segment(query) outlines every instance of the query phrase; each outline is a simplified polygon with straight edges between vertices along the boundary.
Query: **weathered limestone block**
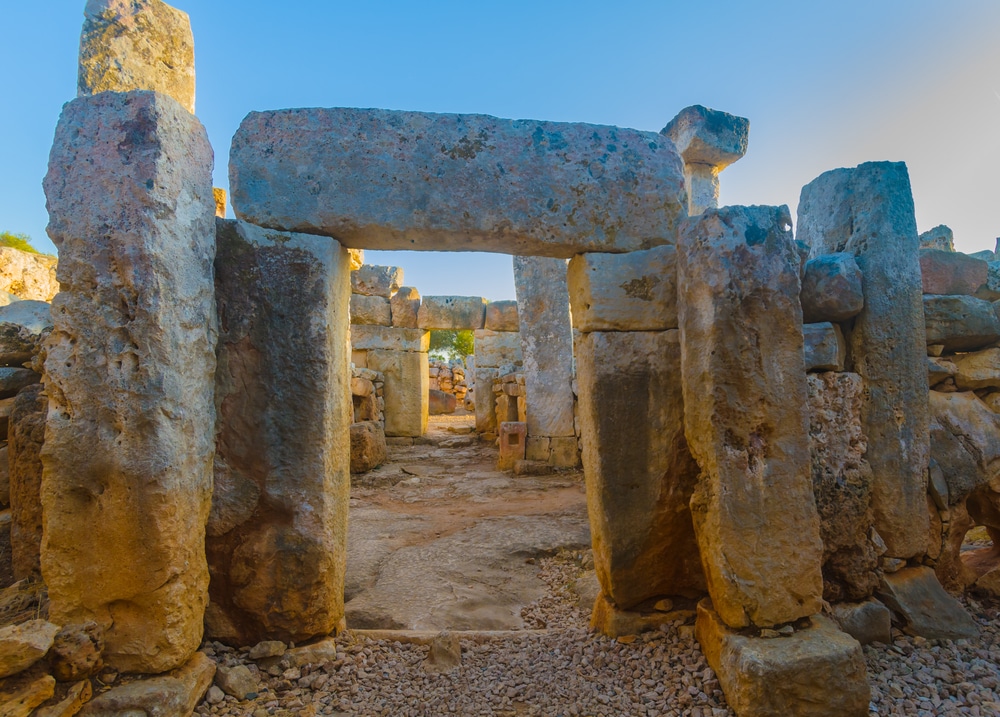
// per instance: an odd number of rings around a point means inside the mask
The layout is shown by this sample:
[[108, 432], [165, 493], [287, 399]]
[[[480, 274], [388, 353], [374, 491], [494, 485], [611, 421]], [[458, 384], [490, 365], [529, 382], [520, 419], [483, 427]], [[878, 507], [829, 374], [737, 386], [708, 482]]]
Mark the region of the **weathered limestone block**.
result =
[[385, 407], [385, 436], [419, 436], [426, 433], [429, 409], [428, 400], [429, 383], [427, 354], [409, 351], [369, 350], [368, 355], [368, 368], [384, 373], [385, 379], [384, 391]]
[[22, 299], [50, 302], [59, 289], [56, 273], [57, 259], [51, 256], [23, 251], [9, 247], [0, 247], [0, 291], [12, 294]]
[[9, 304], [0, 308], [0, 323], [13, 324], [21, 327], [32, 335], [37, 336], [43, 333], [46, 328], [53, 325], [50, 304], [44, 301], [28, 300], [21, 300]]
[[873, 521], [871, 502], [874, 477], [865, 455], [866, 443], [861, 427], [862, 378], [856, 374], [828, 372], [808, 375], [810, 426], [810, 447], [813, 489], [820, 518], [820, 533], [823, 544], [824, 599], [830, 602], [857, 601], [869, 597], [878, 586], [878, 553], [869, 536]]
[[945, 225], [939, 225], [923, 233], [918, 236], [920, 249], [940, 250], [954, 252], [954, 244], [953, 231]]
[[14, 400], [14, 405], [10, 418], [8, 452], [8, 459], [12, 516], [10, 530], [13, 572], [16, 579], [41, 578], [40, 552], [42, 539], [42, 520], [41, 487], [43, 467], [40, 455], [44, 442], [48, 403], [48, 399], [41, 385], [37, 384], [21, 391]]
[[348, 246], [375, 249], [428, 250], [471, 250], [568, 258], [583, 251], [631, 251], [669, 242], [687, 208], [682, 162], [673, 144], [655, 133], [589, 124], [500, 119], [488, 116], [334, 108], [251, 112], [234, 136], [230, 158], [230, 183], [237, 215], [256, 224], [333, 236]]
[[485, 330], [500, 332], [519, 332], [519, 320], [518, 309], [516, 300], [493, 301], [487, 304], [484, 326]]
[[363, 265], [358, 269], [351, 272], [351, 287], [352, 293], [389, 298], [399, 289], [403, 282], [403, 269], [399, 267], [372, 265]]
[[439, 390], [430, 389], [429, 394], [429, 415], [442, 415], [455, 413], [456, 405], [456, 398], [454, 394]]
[[475, 409], [476, 418], [475, 423], [477, 433], [495, 433], [497, 429], [497, 417], [493, 397], [493, 382], [498, 377], [499, 369], [492, 367], [478, 367], [473, 370], [474, 379]]
[[931, 389], [944, 381], [957, 375], [958, 369], [953, 359], [955, 357], [940, 358], [929, 356], [927, 357], [928, 379], [928, 384]]
[[840, 326], [828, 322], [803, 325], [804, 355], [805, 367], [807, 371], [843, 371], [846, 359], [846, 344]]
[[103, 668], [104, 633], [94, 621], [82, 624], [63, 626], [55, 635], [52, 646], [46, 657], [53, 675], [60, 682], [74, 682], [88, 679]]
[[684, 408], [678, 376], [681, 362], [679, 331], [659, 332], [592, 332], [579, 337], [577, 359], [583, 456], [595, 567], [602, 592], [617, 609], [627, 610], [655, 596], [678, 595], [692, 598], [704, 594], [706, 587], [689, 506], [700, 471], [688, 449], [684, 434]]
[[139, 680], [115, 687], [101, 694], [86, 704], [78, 714], [79, 717], [122, 717], [126, 715], [144, 715], [169, 717], [191, 715], [211, 685], [216, 671], [216, 664], [202, 652], [197, 652], [186, 664], [167, 674], [154, 678]]
[[195, 112], [195, 83], [194, 42], [188, 15], [159, 0], [88, 0], [80, 44], [78, 84], [78, 98], [109, 91], [118, 92], [150, 90], [172, 97], [191, 113]]
[[390, 299], [392, 326], [399, 328], [416, 329], [418, 313], [421, 302], [420, 294], [415, 287], [401, 287]]
[[718, 207], [719, 189], [718, 173], [745, 155], [748, 142], [749, 120], [720, 111], [696, 105], [683, 109], [660, 133], [672, 139], [684, 159], [686, 184], [689, 201], [689, 214], [694, 217], [706, 209]]
[[679, 306], [685, 435], [702, 473], [690, 504], [710, 594], [717, 612], [731, 627], [768, 626], [815, 614], [820, 610], [822, 546], [810, 472], [806, 377], [803, 356], [799, 269], [802, 257], [791, 235], [788, 207], [726, 207], [686, 221], [678, 241], [678, 295], [686, 298]]
[[1000, 348], [989, 348], [982, 351], [955, 356], [953, 360], [956, 371], [954, 375], [956, 386], [963, 391], [990, 388], [1000, 389]]
[[487, 299], [480, 297], [442, 296], [424, 296], [418, 312], [418, 327], [422, 329], [457, 330], [476, 330], [483, 329], [484, 325]]
[[590, 253], [578, 255], [569, 262], [567, 277], [574, 328], [580, 331], [661, 331], [677, 328], [676, 249], [671, 244], [651, 249], [623, 254]]
[[0, 367], [0, 399], [13, 397], [20, 391], [29, 386], [39, 383], [41, 379], [41, 375], [27, 368], [5, 367]]
[[359, 351], [382, 350], [417, 352], [427, 352], [429, 348], [430, 337], [429, 332], [422, 329], [407, 329], [384, 326], [368, 325], [353, 325], [351, 329], [350, 337], [352, 349]]
[[387, 461], [387, 450], [384, 431], [381, 422], [375, 421], [364, 421], [355, 423], [350, 426], [350, 473], [362, 473], [372, 470]]
[[572, 390], [573, 372], [573, 339], [565, 261], [557, 258], [515, 256], [513, 262], [519, 315], [522, 328], [520, 332], [526, 388], [528, 436], [575, 436], [574, 417], [575, 398]]
[[958, 351], [973, 351], [989, 345], [1000, 339], [1000, 319], [990, 302], [970, 296], [950, 295], [925, 295], [923, 299], [923, 310], [926, 327], [926, 341], [928, 345], [941, 344], [946, 353]]
[[812, 257], [838, 252], [852, 252], [863, 275], [864, 309], [856, 316], [849, 347], [854, 369], [865, 381], [862, 409], [862, 429], [868, 440], [868, 459], [876, 478], [873, 499], [876, 529], [886, 543], [889, 557], [908, 558], [924, 553], [929, 522], [925, 502], [928, 453], [928, 428], [926, 350], [916, 224], [908, 174], [904, 163], [880, 162], [827, 172], [803, 188], [799, 204], [797, 239], [810, 246]]
[[850, 603], [843, 602], [832, 605], [832, 615], [842, 630], [863, 645], [879, 642], [887, 644], [892, 644], [891, 625], [891, 613], [882, 603], [872, 597], [862, 602]]
[[315, 236], [275, 232], [236, 221], [219, 221], [216, 266], [216, 290], [220, 327], [215, 389], [218, 420], [215, 484], [206, 548], [212, 577], [207, 628], [210, 637], [241, 646], [267, 638], [298, 641], [333, 631], [342, 619], [349, 475], [351, 393], [347, 341], [349, 282], [347, 253], [333, 240]]
[[942, 588], [935, 575], [934, 571], [927, 567], [910, 567], [883, 576], [883, 582], [878, 594], [879, 599], [896, 614], [906, 633], [928, 639], [966, 639], [976, 637], [979, 633], [976, 623], [959, 602]]
[[811, 625], [789, 636], [770, 639], [745, 635], [729, 629], [717, 613], [703, 600], [698, 607], [696, 634], [708, 662], [717, 675], [729, 706], [741, 717], [867, 717], [871, 697], [863, 651], [859, 642], [839, 629], [833, 621], [821, 615], [810, 617]]
[[64, 697], [59, 702], [42, 706], [33, 713], [31, 717], [69, 717], [78, 713], [82, 708], [93, 697], [93, 686], [90, 680], [79, 681], [68, 687]]
[[922, 250], [919, 254], [922, 277], [923, 294], [942, 295], [967, 295], [989, 300], [1000, 299], [1000, 295], [988, 285], [989, 263], [981, 259], [975, 258], [959, 252], [939, 250]]
[[496, 368], [503, 365], [512, 364], [521, 364], [523, 360], [520, 333], [503, 331], [480, 330], [474, 332], [475, 364], [477, 368]]
[[37, 715], [35, 708], [50, 699], [54, 694], [56, 681], [51, 675], [29, 672], [6, 681], [0, 685], [0, 705], [6, 717], [27, 717]]
[[0, 629], [0, 678], [7, 677], [27, 669], [43, 658], [49, 650], [59, 629], [58, 626], [41, 619], [35, 619], [19, 624], [7, 625]]
[[806, 263], [801, 296], [803, 311], [803, 320], [807, 323], [846, 321], [859, 313], [864, 305], [862, 274], [856, 262], [853, 254], [841, 252], [815, 257]]
[[390, 300], [380, 296], [371, 296], [360, 294], [352, 294], [350, 298], [350, 318], [351, 324], [356, 325], [392, 326], [392, 320]]
[[58, 276], [62, 291], [53, 300], [54, 329], [47, 341], [45, 365], [49, 410], [43, 449], [42, 503], [44, 526], [40, 563], [51, 601], [50, 620], [62, 624], [93, 620], [106, 629], [106, 661], [118, 671], [163, 672], [187, 661], [200, 644], [208, 584], [203, 538], [211, 499], [215, 425], [214, 394], [216, 324], [212, 261], [216, 251], [211, 146], [200, 122], [172, 98], [151, 92], [108, 93], [68, 102], [60, 119], [44, 184], [50, 218], [48, 232], [60, 253]]
[[995, 490], [1000, 490], [1000, 414], [995, 413], [972, 392], [946, 393], [931, 391], [929, 398], [931, 421], [930, 427], [931, 456], [942, 472], [947, 486], [948, 505], [955, 505], [981, 485], [988, 484]]
[[526, 450], [527, 428], [526, 423], [517, 421], [502, 421], [498, 422], [499, 430], [499, 453], [497, 466], [498, 470], [504, 471], [513, 469], [517, 461], [525, 459]]

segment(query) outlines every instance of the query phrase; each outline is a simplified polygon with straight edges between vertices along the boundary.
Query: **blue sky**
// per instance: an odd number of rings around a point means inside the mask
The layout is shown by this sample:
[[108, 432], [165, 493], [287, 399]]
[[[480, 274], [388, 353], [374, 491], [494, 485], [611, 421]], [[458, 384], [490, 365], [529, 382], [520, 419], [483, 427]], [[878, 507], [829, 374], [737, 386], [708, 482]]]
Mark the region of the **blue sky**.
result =
[[[921, 232], [943, 222], [954, 229], [959, 250], [993, 249], [1000, 227], [1000, 4], [997, 0], [900, 0], [656, 2], [520, 1], [504, 2], [344, 2], [314, 0], [278, 4], [244, 0], [176, 0], [173, 4], [190, 14], [195, 34], [198, 83], [197, 113], [208, 129], [216, 154], [216, 185], [226, 186], [228, 143], [246, 112], [286, 107], [347, 106], [491, 114], [503, 117], [591, 122], [658, 131], [684, 106], [702, 104], [751, 118], [749, 154], [721, 175], [723, 204], [796, 204], [801, 186], [828, 169], [884, 159], [908, 162]], [[41, 183], [60, 106], [75, 96], [77, 47], [85, 0], [0, 1], [5, 30], [0, 68], [0, 229], [30, 234], [40, 249], [54, 251], [44, 232], [46, 217]], [[403, 265], [407, 281], [425, 294], [480, 294], [492, 299], [514, 298], [509, 256], [488, 255], [368, 252], [368, 261]]]

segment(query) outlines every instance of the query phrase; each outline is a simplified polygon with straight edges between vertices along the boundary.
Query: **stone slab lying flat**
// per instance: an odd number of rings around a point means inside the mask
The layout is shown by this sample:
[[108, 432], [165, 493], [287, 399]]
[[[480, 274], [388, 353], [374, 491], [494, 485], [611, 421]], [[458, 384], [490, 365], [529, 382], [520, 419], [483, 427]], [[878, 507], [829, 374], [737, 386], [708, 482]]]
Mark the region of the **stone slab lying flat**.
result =
[[748, 636], [729, 629], [704, 599], [698, 606], [696, 635], [709, 664], [717, 675], [728, 703], [740, 717], [867, 717], [870, 694], [863, 651], [859, 642], [838, 629], [836, 623], [820, 614], [809, 618], [811, 625], [786, 637], [767, 638]]
[[567, 275], [574, 327], [582, 332], [599, 331], [663, 331], [677, 328], [676, 249], [671, 244], [651, 249], [623, 254], [591, 253], [578, 255], [569, 262]]
[[233, 140], [229, 169], [233, 207], [238, 217], [261, 226], [333, 236], [347, 246], [372, 249], [483, 251], [568, 258], [585, 251], [632, 251], [670, 242], [687, 207], [682, 160], [670, 140], [656, 133], [590, 124], [501, 119], [484, 115], [439, 114], [372, 109], [334, 108], [252, 112], [244, 119]]
[[946, 353], [972, 351], [989, 345], [1000, 339], [1000, 322], [993, 304], [985, 300], [969, 296], [957, 295], [923, 295], [923, 308], [926, 330], [927, 345], [942, 344]]
[[927, 567], [903, 568], [895, 573], [886, 574], [878, 596], [904, 623], [903, 630], [909, 634], [930, 639], [959, 639], [976, 637], [979, 633], [976, 623], [959, 602], [942, 588], [933, 570]]
[[418, 311], [417, 326], [422, 329], [445, 330], [478, 330], [484, 328], [487, 301], [484, 297], [461, 296], [424, 296]]

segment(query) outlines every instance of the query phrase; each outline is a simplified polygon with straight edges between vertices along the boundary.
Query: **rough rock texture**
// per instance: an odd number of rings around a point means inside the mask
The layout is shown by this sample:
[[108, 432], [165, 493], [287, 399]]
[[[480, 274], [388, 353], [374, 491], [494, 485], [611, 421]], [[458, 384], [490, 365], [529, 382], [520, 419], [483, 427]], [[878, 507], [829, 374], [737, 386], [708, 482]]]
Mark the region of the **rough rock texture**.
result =
[[577, 255], [568, 264], [567, 277], [574, 329], [581, 331], [661, 331], [677, 328], [676, 250], [671, 244], [651, 249], [623, 254], [589, 253]]
[[79, 713], [79, 717], [117, 717], [145, 715], [152, 717], [183, 717], [192, 713], [213, 681], [217, 665], [202, 652], [197, 652], [188, 663], [166, 675], [133, 682], [116, 687], [100, 695], [85, 705]]
[[945, 352], [966, 351], [973, 351], [989, 345], [1000, 339], [1000, 319], [990, 302], [969, 296], [925, 295], [923, 299], [923, 312], [926, 325], [926, 341], [928, 345], [938, 344], [943, 346]]
[[846, 343], [842, 332], [838, 325], [827, 322], [803, 325], [804, 357], [806, 371], [843, 371], [846, 359]]
[[518, 309], [516, 300], [493, 301], [487, 304], [484, 328], [491, 331], [510, 332], [519, 332], [519, 320]]
[[730, 630], [706, 602], [702, 601], [698, 607], [696, 634], [709, 664], [717, 675], [729, 705], [741, 717], [867, 717], [871, 693], [867, 680], [865, 658], [860, 644], [853, 638], [838, 629], [836, 623], [821, 615], [811, 616], [809, 626], [787, 637], [767, 638], [749, 636]]
[[945, 225], [939, 225], [921, 234], [918, 236], [920, 249], [927, 249], [955, 252], [954, 244], [953, 231]]
[[788, 207], [726, 207], [687, 221], [681, 229], [678, 245], [678, 295], [686, 299], [679, 306], [685, 427], [688, 443], [703, 473], [690, 504], [710, 593], [717, 612], [732, 627], [777, 625], [819, 612], [822, 589], [822, 547], [810, 473], [806, 374], [804, 369], [799, 268], [803, 260], [791, 234]]
[[50, 675], [45, 674], [37, 675], [32, 672], [14, 678], [0, 687], [0, 706], [3, 710], [4, 717], [29, 717], [37, 714], [33, 710], [53, 696], [55, 688], [55, 679]]
[[[493, 393], [493, 383], [500, 373], [497, 367], [478, 367], [473, 370], [474, 380], [474, 394], [484, 398], [475, 401], [475, 410], [476, 416], [475, 425], [477, 433], [495, 433], [497, 429], [497, 419], [495, 403], [492, 399]], [[476, 344], [480, 343], [477, 338]]]
[[885, 575], [877, 597], [893, 611], [907, 633], [928, 639], [946, 639], [951, 640], [975, 637], [979, 632], [975, 622], [958, 601], [943, 590], [933, 571], [927, 567], [911, 567]]
[[44, 301], [22, 300], [0, 307], [0, 323], [13, 324], [24, 328], [31, 334], [36, 336], [42, 333], [44, 329], [53, 325], [50, 304]]
[[427, 352], [429, 348], [430, 337], [429, 332], [422, 329], [410, 329], [370, 325], [354, 325], [351, 329], [350, 337], [352, 348], [356, 350], [383, 350], [421, 352]]
[[195, 110], [195, 85], [194, 42], [188, 15], [159, 0], [88, 0], [80, 44], [78, 83], [78, 98], [105, 92], [127, 92], [137, 90], [151, 90], [170, 96], [192, 114]]
[[429, 388], [428, 357], [426, 353], [408, 351], [370, 350], [367, 357], [368, 368], [384, 373], [385, 436], [420, 436], [426, 432], [428, 416], [428, 394]]
[[0, 247], [0, 291], [12, 294], [22, 299], [50, 302], [59, 290], [56, 274], [57, 258], [23, 251], [9, 247]]
[[803, 311], [803, 319], [806, 323], [825, 322], [840, 322], [848, 320], [860, 312], [864, 304], [862, 273], [852, 253], [839, 252], [815, 257], [806, 263], [801, 296]]
[[42, 500], [44, 523], [41, 563], [51, 602], [50, 619], [61, 624], [94, 620], [107, 630], [107, 662], [120, 671], [161, 672], [186, 662], [200, 643], [209, 576], [204, 555], [204, 531], [211, 499], [215, 416], [213, 401], [216, 327], [212, 261], [215, 254], [215, 220], [211, 177], [212, 152], [203, 126], [172, 98], [151, 92], [107, 93], [72, 101], [63, 108], [44, 184], [50, 218], [48, 232], [60, 253], [58, 276], [62, 289], [53, 301], [54, 329], [46, 343], [46, 389], [50, 403], [43, 451]]
[[862, 602], [853, 603], [843, 602], [832, 605], [832, 615], [843, 631], [864, 645], [879, 642], [892, 645], [891, 622], [891, 613], [883, 604], [873, 597]]
[[39, 383], [42, 377], [39, 374], [27, 368], [5, 367], [0, 367], [0, 399], [13, 397], [20, 391], [28, 386]]
[[51, 647], [59, 627], [44, 620], [37, 619], [16, 625], [8, 625], [0, 629], [0, 678], [7, 677], [25, 670], [43, 658]]
[[348, 246], [375, 249], [436, 250], [470, 250], [568, 258], [583, 251], [631, 251], [670, 242], [687, 208], [682, 162], [673, 144], [655, 133], [589, 124], [500, 119], [488, 116], [334, 108], [251, 112], [234, 136], [230, 158], [230, 182], [234, 209], [240, 218], [264, 226], [333, 236]]
[[487, 299], [480, 297], [448, 296], [424, 296], [418, 312], [418, 327], [422, 329], [457, 330], [476, 330], [484, 328]]
[[363, 473], [369, 471], [385, 462], [387, 457], [387, 448], [382, 424], [377, 421], [364, 421], [351, 424], [350, 429], [350, 473]]
[[907, 558], [920, 555], [925, 551], [928, 523], [925, 501], [928, 454], [928, 422], [925, 336], [916, 224], [908, 174], [904, 163], [880, 162], [827, 172], [803, 188], [799, 204], [797, 239], [810, 246], [812, 257], [838, 252], [852, 252], [863, 275], [864, 305], [851, 331], [849, 351], [853, 358], [853, 370], [863, 377], [862, 429], [868, 440], [868, 459], [876, 478], [873, 499], [876, 529], [884, 540], [890, 557]]
[[219, 221], [216, 290], [220, 327], [215, 392], [219, 417], [214, 492], [206, 546], [212, 579], [206, 624], [209, 636], [238, 645], [251, 644], [266, 637], [298, 641], [332, 631], [342, 619], [349, 470], [351, 395], [347, 349], [348, 255], [335, 241], [321, 237], [278, 233], [235, 221]]
[[989, 348], [982, 351], [955, 356], [953, 360], [956, 371], [954, 375], [956, 386], [963, 391], [987, 388], [995, 388], [1000, 389], [1000, 348]]
[[964, 295], [975, 296], [988, 300], [997, 300], [1000, 296], [990, 289], [988, 280], [989, 264], [985, 261], [958, 252], [939, 250], [922, 250], [920, 254], [920, 264], [922, 276], [922, 288], [924, 294], [944, 295]]
[[413, 329], [417, 328], [417, 318], [421, 300], [419, 292], [413, 287], [400, 287], [390, 300], [392, 326], [399, 328], [408, 328]]
[[99, 625], [92, 621], [88, 623], [64, 626], [56, 634], [47, 658], [53, 675], [59, 682], [73, 682], [85, 679], [97, 673], [103, 666], [104, 635]]
[[523, 358], [520, 332], [481, 330], [474, 332], [475, 368], [495, 368], [510, 364], [522, 364]]
[[946, 484], [945, 498], [947, 506], [954, 506], [981, 485], [989, 485], [995, 490], [1000, 490], [1000, 414], [996, 414], [972, 392], [945, 393], [931, 390], [929, 397], [931, 417], [931, 456], [941, 471]]
[[809, 431], [813, 489], [820, 518], [820, 533], [823, 543], [824, 598], [829, 602], [866, 599], [878, 586], [878, 553], [869, 536], [873, 520], [871, 501], [874, 477], [865, 455], [867, 446], [861, 426], [862, 379], [858, 374], [826, 372], [808, 375], [810, 427]]
[[430, 389], [429, 394], [429, 415], [435, 415], [450, 414], [454, 412], [456, 407], [456, 398], [454, 394], [445, 392], [440, 390]]
[[8, 460], [12, 516], [10, 530], [13, 572], [16, 579], [41, 578], [40, 552], [42, 540], [43, 521], [41, 499], [41, 488], [43, 467], [40, 453], [44, 444], [48, 399], [41, 385], [37, 384], [22, 390], [15, 399], [10, 418], [8, 452]]
[[680, 339], [678, 330], [662, 332], [597, 332], [581, 335], [577, 347], [581, 434], [595, 567], [603, 594], [619, 609], [627, 610], [655, 596], [675, 595], [698, 597], [706, 590], [689, 504], [699, 473], [684, 436], [684, 406], [677, 376], [680, 371]]
[[352, 294], [350, 298], [350, 324], [363, 325], [392, 326], [392, 318], [390, 300], [380, 296], [369, 296], [361, 294]]
[[553, 258], [516, 256], [513, 261], [519, 315], [522, 328], [520, 332], [526, 388], [528, 436], [575, 436], [573, 382], [573, 339], [567, 281], [567, 266], [565, 260]]
[[77, 714], [91, 698], [93, 693], [93, 687], [90, 680], [84, 680], [71, 685], [67, 690], [63, 699], [56, 703], [42, 706], [36, 712], [32, 713], [32, 717], [71, 717]]
[[372, 296], [379, 296], [390, 299], [403, 283], [403, 269], [399, 267], [366, 264], [351, 273], [351, 287], [352, 293]]

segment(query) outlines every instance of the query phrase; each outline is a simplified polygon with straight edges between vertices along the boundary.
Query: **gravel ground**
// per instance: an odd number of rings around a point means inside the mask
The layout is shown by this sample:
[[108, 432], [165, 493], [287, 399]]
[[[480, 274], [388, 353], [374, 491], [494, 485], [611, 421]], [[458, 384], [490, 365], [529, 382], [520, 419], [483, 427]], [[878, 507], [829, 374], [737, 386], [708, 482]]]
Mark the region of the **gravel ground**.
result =
[[[482, 640], [462, 639], [462, 665], [439, 675], [425, 667], [428, 646], [344, 636], [337, 639], [337, 660], [299, 668], [279, 665], [264, 673], [243, 651], [212, 643], [205, 646], [221, 664], [245, 664], [259, 677], [261, 689], [255, 698], [239, 702], [230, 695], [213, 705], [206, 700], [196, 710], [199, 715], [305, 716], [328, 715], [423, 717], [446, 715], [563, 717], [569, 715], [723, 717], [731, 715], [719, 685], [696, 642], [690, 625], [672, 624], [630, 640], [615, 641], [586, 631], [588, 614], [579, 608], [569, 586], [580, 573], [578, 556], [564, 554], [539, 561], [540, 574], [550, 588], [550, 595], [524, 609], [525, 624], [545, 630]], [[978, 641], [929, 641], [896, 634], [893, 646], [879, 645], [864, 648], [873, 689], [871, 714], [913, 717], [963, 715], [1000, 716], [1000, 604], [968, 599], [964, 600], [984, 631]]]

